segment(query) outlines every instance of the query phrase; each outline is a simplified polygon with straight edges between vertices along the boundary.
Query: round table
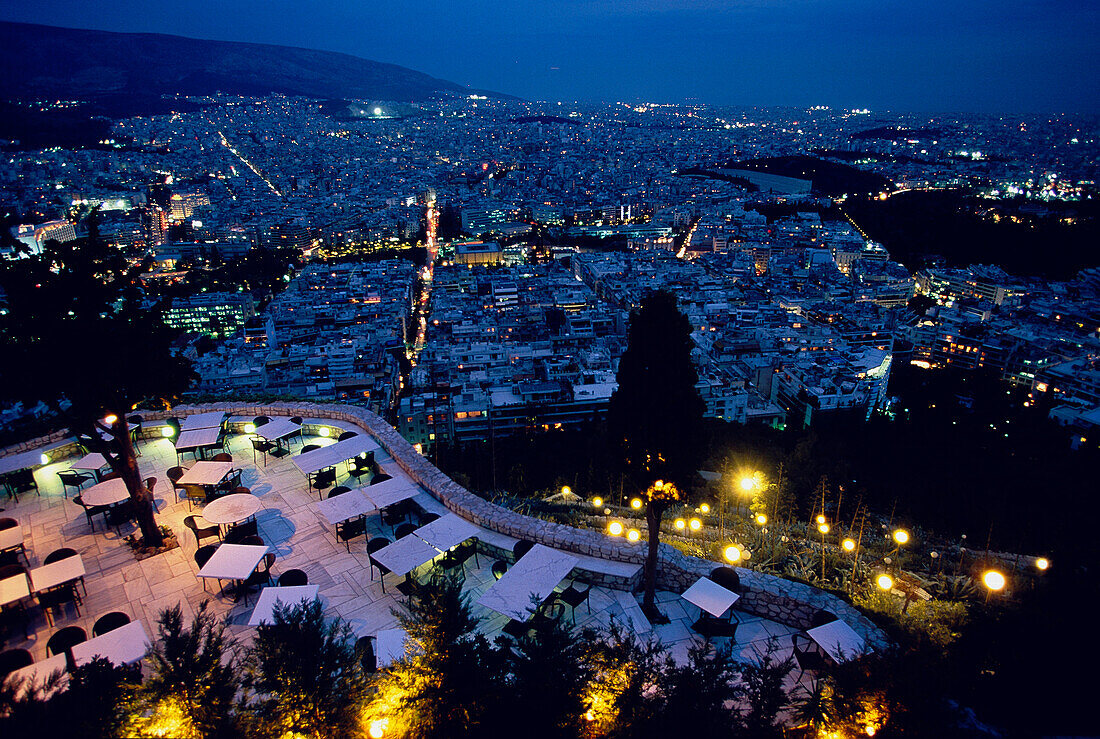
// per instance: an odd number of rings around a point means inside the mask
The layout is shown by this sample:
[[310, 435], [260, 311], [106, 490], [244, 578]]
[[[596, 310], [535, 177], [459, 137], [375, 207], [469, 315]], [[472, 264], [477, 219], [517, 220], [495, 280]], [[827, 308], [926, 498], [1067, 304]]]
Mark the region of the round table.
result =
[[228, 525], [240, 522], [254, 515], [261, 508], [261, 501], [256, 496], [249, 494], [232, 494], [213, 500], [203, 508], [202, 515], [204, 519], [210, 523], [220, 525]]
[[127, 500], [130, 496], [124, 480], [120, 478], [114, 478], [94, 485], [84, 490], [80, 494], [85, 504], [91, 506], [110, 506]]

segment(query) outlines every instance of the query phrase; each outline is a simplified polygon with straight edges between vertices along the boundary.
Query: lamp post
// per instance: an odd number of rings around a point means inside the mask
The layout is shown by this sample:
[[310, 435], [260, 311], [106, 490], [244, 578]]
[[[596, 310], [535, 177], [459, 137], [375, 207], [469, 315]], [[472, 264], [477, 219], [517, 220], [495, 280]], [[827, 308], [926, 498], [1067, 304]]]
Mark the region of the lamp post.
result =
[[987, 604], [992, 593], [1002, 591], [1007, 582], [1004, 574], [997, 570], [993, 569], [989, 569], [984, 572], [982, 576], [982, 582], [986, 589], [986, 596], [985, 600]]
[[822, 562], [821, 577], [822, 584], [824, 584], [825, 578], [825, 568], [826, 564], [825, 551], [825, 535], [829, 532], [830, 528], [824, 516], [822, 515], [817, 517], [818, 529], [821, 534], [821, 560]]

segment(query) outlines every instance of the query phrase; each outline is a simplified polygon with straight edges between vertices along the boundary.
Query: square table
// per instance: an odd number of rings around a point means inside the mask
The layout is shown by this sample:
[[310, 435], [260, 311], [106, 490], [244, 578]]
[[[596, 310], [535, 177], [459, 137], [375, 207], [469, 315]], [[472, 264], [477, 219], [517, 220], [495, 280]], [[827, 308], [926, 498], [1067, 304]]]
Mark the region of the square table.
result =
[[292, 460], [302, 473], [308, 475], [329, 467], [334, 467], [359, 455], [379, 448], [378, 443], [364, 433], [356, 436], [297, 456]]
[[22, 548], [23, 544], [23, 530], [21, 525], [16, 525], [6, 529], [0, 530], [0, 551], [4, 551], [11, 549]]
[[85, 568], [82, 558], [79, 554], [30, 570], [29, 575], [34, 592], [41, 592], [57, 586], [67, 582], [78, 580], [85, 576]]
[[0, 457], [0, 475], [5, 475], [9, 473], [35, 467], [42, 465], [42, 452], [38, 450], [31, 450], [11, 455]]
[[703, 576], [680, 596], [715, 617], [720, 617], [739, 599], [739, 595]]
[[816, 643], [836, 662], [843, 662], [863, 654], [865, 650], [865, 640], [845, 622], [839, 619], [805, 631], [807, 635]]
[[434, 547], [442, 551], [446, 551], [470, 538], [476, 537], [482, 529], [474, 524], [467, 521], [454, 513], [449, 513], [417, 529], [413, 533]]
[[71, 651], [75, 662], [78, 666], [91, 661], [97, 657], [103, 657], [118, 665], [127, 665], [140, 661], [150, 651], [151, 643], [142, 623], [138, 621], [133, 621], [125, 625], [73, 646]]
[[93, 452], [85, 455], [71, 464], [69, 469], [76, 470], [89, 470], [97, 473], [107, 462], [103, 455], [99, 453]]
[[376, 508], [372, 502], [366, 497], [360, 489], [355, 489], [337, 496], [319, 501], [314, 505], [330, 524], [334, 525], [359, 516], [374, 512]]
[[414, 497], [419, 493], [419, 489], [411, 483], [402, 480], [392, 479], [376, 484], [360, 488], [361, 492], [371, 501], [378, 510]]
[[248, 625], [255, 626], [268, 623], [273, 620], [274, 609], [278, 602], [286, 606], [296, 605], [302, 601], [311, 601], [318, 596], [319, 585], [303, 585], [297, 586], [265, 587], [261, 591]]
[[270, 550], [268, 546], [232, 544], [221, 544], [204, 566], [200, 569], [198, 576], [204, 578], [236, 580], [245, 580], [250, 576], [264, 556]]
[[220, 446], [221, 434], [221, 427], [209, 427], [182, 431], [174, 444], [177, 455], [189, 451], [200, 451], [206, 448]]
[[298, 432], [302, 432], [302, 425], [291, 421], [289, 418], [276, 418], [271, 420], [267, 423], [256, 427], [255, 434], [268, 441], [278, 442], [286, 437]]
[[580, 561], [576, 556], [540, 544], [536, 544], [478, 599], [477, 603], [520, 621], [527, 621], [531, 615], [533, 596], [541, 603]]
[[396, 660], [403, 658], [405, 654], [405, 644], [407, 637], [405, 630], [400, 628], [380, 630], [375, 636], [375, 649], [376, 663], [379, 668], [387, 666]]
[[226, 477], [233, 468], [233, 462], [220, 462], [198, 461], [177, 481], [176, 486], [192, 484], [209, 486], [218, 484]]
[[188, 416], [181, 424], [180, 429], [181, 433], [188, 431], [202, 429], [215, 428], [220, 429], [225, 419], [227, 414], [221, 411], [213, 411]]
[[14, 685], [14, 680], [25, 680], [23, 693], [31, 689], [43, 687], [51, 675], [56, 672], [61, 672], [62, 676], [55, 690], [63, 690], [67, 686], [69, 678], [67, 670], [67, 657], [64, 653], [50, 657], [9, 673]]
[[25, 574], [20, 574], [0, 580], [0, 606], [5, 606], [30, 595], [30, 587], [28, 579]]
[[415, 536], [406, 536], [374, 552], [371, 556], [374, 560], [383, 565], [396, 575], [406, 575], [417, 567], [430, 561], [441, 554], [439, 550]]

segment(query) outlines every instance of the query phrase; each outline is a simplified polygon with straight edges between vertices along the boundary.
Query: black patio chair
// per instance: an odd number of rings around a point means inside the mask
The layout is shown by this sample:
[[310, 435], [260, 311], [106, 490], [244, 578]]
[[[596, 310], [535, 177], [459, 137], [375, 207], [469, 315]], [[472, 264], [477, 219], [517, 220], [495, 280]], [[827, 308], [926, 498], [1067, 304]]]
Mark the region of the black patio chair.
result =
[[335, 484], [337, 477], [337, 471], [333, 466], [319, 471], [314, 475], [310, 487], [317, 490], [319, 494], [325, 489]]
[[258, 523], [254, 516], [244, 521], [233, 525], [227, 532], [224, 538], [224, 543], [244, 543], [244, 540], [253, 537], [258, 537]]
[[350, 475], [358, 481], [365, 475], [373, 473], [374, 462], [373, 457], [373, 452], [368, 452], [369, 457], [360, 456], [356, 457], [351, 460], [351, 465], [348, 471]]
[[94, 530], [94, 525], [93, 516], [99, 515], [103, 515], [106, 525], [106, 516], [111, 506], [95, 505], [89, 505], [84, 503], [81, 495], [77, 495], [73, 497], [73, 502], [82, 507], [90, 527]]
[[75, 582], [69, 582], [38, 592], [37, 597], [40, 606], [47, 619], [48, 625], [53, 626], [52, 610], [62, 611], [66, 603], [72, 603], [77, 615], [81, 615], [79, 607], [82, 601]]
[[400, 524], [395, 530], [394, 535], [396, 540], [402, 539], [416, 531], [417, 527], [416, 525], [408, 522]]
[[283, 572], [278, 579], [278, 584], [280, 587], [291, 586], [301, 586], [308, 585], [308, 576], [303, 570], [297, 569], [291, 569]]
[[337, 441], [343, 441], [352, 438], [357, 437], [358, 433], [354, 431], [345, 431], [338, 436]]
[[[193, 556], [197, 567], [201, 570], [213, 555], [221, 544], [212, 544], [199, 547]], [[203, 588], [207, 591], [206, 578], [201, 578], [203, 582]], [[219, 590], [221, 587], [221, 581], [219, 578]]]
[[96, 620], [92, 630], [93, 636], [99, 636], [131, 623], [131, 617], [122, 611], [115, 611], [107, 614]]
[[253, 426], [258, 427], [262, 426], [272, 421], [269, 417], [261, 415], [262, 416], [255, 417], [253, 421]]
[[376, 672], [377, 668], [377, 661], [374, 649], [374, 637], [368, 636], [364, 636], [357, 640], [355, 648], [360, 660], [360, 663], [365, 673], [370, 674]]
[[126, 420], [129, 425], [134, 425], [134, 428], [130, 432], [132, 442], [136, 443], [139, 438], [144, 440], [143, 417], [140, 415], [130, 415]]
[[120, 527], [124, 523], [134, 520], [136, 515], [134, 505], [132, 499], [128, 499], [108, 507], [105, 519], [107, 523], [116, 528], [116, 533], [120, 533]]
[[[28, 562], [24, 543], [21, 540], [18, 544], [0, 553], [0, 565], [8, 563], [18, 564], [19, 556], [22, 555], [23, 559]], [[11, 529], [19, 526], [18, 522], [15, 518], [5, 517], [0, 519], [0, 531]]]
[[326, 496], [328, 498], [333, 498], [346, 493], [350, 492], [351, 488], [344, 486], [336, 486], [329, 491]]
[[366, 520], [365, 516], [358, 516], [336, 524], [336, 533], [338, 540], [343, 541], [349, 554], [350, 552], [350, 541], [359, 536], [366, 536]]
[[824, 609], [820, 609], [815, 612], [811, 618], [811, 624], [810, 628], [814, 628], [838, 620], [836, 615]]
[[498, 559], [492, 564], [491, 571], [496, 580], [499, 580], [506, 574], [508, 567], [507, 563]]
[[519, 540], [513, 547], [513, 554], [514, 558], [513, 562], [518, 562], [534, 545], [534, 543], [526, 540]]
[[264, 465], [266, 468], [267, 462], [267, 455], [277, 446], [273, 443], [257, 437], [255, 437], [250, 439], [254, 455], [254, 464], [256, 464], [256, 453], [261, 452], [264, 457]]
[[246, 604], [248, 599], [248, 595], [255, 589], [262, 585], [266, 585], [271, 583], [271, 577], [270, 570], [276, 559], [276, 555], [268, 551], [249, 577], [242, 583], [238, 592], [244, 594]]
[[40, 497], [41, 493], [34, 476], [33, 470], [29, 469], [25, 469], [12, 472], [5, 479], [10, 496], [18, 502], [18, 494], [29, 492], [32, 488]]
[[381, 483], [392, 479], [392, 476], [386, 473], [382, 472], [376, 472], [370, 481], [370, 485], [380, 484]]
[[382, 587], [383, 593], [385, 593], [384, 576], [392, 571], [374, 559], [373, 554], [391, 543], [389, 540], [383, 537], [374, 537], [367, 544], [367, 548], [368, 556], [371, 567], [371, 577], [373, 582], [375, 569], [379, 570], [379, 577]]
[[[49, 553], [43, 560], [43, 565], [47, 565], [56, 562], [73, 557], [78, 556], [78, 552], [74, 549], [65, 547], [57, 549]], [[84, 576], [80, 576], [77, 580], [86, 596], [86, 588]]]
[[807, 672], [816, 673], [824, 669], [827, 665], [825, 657], [818, 649], [810, 637], [803, 633], [797, 633], [791, 635], [794, 658], [799, 668], [799, 673], [796, 681], [800, 680], [803, 674]]
[[309, 452], [314, 451], [321, 448], [321, 446], [316, 444], [307, 444], [302, 447], [299, 454], [305, 454]]
[[589, 596], [592, 588], [590, 583], [587, 588], [582, 589], [577, 588], [575, 582], [571, 582], [569, 586], [558, 595], [559, 600], [570, 607], [571, 621], [575, 623], [575, 609], [583, 602], [586, 607], [586, 611], [590, 612]]
[[725, 589], [735, 593], [740, 593], [740, 581], [739, 576], [734, 568], [726, 566], [720, 566], [712, 570], [708, 578]]
[[81, 472], [73, 470], [65, 470], [58, 472], [58, 476], [63, 484], [63, 493], [67, 498], [67, 492], [69, 487], [73, 487], [79, 492], [84, 484], [95, 481], [95, 476], [90, 472]]
[[221, 541], [220, 527], [216, 525], [201, 527], [198, 524], [197, 517], [190, 515], [184, 518], [184, 525], [194, 534], [197, 546], [202, 546], [201, 541], [205, 538], [214, 537]]
[[71, 661], [71, 656], [70, 652], [72, 647], [88, 640], [87, 634], [84, 629], [77, 626], [67, 626], [54, 633], [49, 639], [46, 646], [47, 654], [52, 655], [56, 655], [65, 654]]

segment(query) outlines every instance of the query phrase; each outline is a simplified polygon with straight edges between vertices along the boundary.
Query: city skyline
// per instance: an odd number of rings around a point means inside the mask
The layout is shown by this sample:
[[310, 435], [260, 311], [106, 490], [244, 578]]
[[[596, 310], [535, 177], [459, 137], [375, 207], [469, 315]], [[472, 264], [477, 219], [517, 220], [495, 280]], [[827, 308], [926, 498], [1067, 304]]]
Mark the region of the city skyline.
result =
[[750, 106], [828, 106], [917, 111], [1038, 112], [1096, 112], [1100, 93], [1095, 35], [1100, 25], [1097, 9], [1067, 2], [971, 3], [962, 8], [940, 2], [913, 7], [856, 0], [827, 6], [803, 0], [772, 2], [649, 2], [626, 8], [607, 3], [554, 5], [475, 3], [459, 12], [447, 5], [420, 0], [393, 8], [336, 3], [301, 9], [288, 5], [277, 12], [255, 3], [191, 3], [191, 12], [181, 13], [177, 4], [120, 2], [101, 9], [58, 0], [4, 12], [4, 20], [128, 32], [163, 33], [209, 39], [276, 44], [334, 51], [405, 66], [443, 79], [528, 99], [681, 102]]

